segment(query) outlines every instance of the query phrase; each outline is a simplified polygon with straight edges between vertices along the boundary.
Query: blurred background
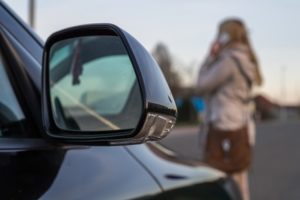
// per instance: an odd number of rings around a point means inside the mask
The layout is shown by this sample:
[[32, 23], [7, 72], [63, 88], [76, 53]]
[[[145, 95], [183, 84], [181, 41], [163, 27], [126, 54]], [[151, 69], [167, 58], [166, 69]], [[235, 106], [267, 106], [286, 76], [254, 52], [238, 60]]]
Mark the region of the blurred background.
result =
[[113, 23], [123, 28], [134, 36], [149, 50], [160, 65], [174, 95], [179, 112], [177, 126], [171, 135], [161, 142], [181, 155], [191, 158], [202, 160], [204, 138], [199, 132], [205, 105], [202, 98], [193, 95], [192, 91], [195, 85], [200, 66], [207, 54], [210, 46], [216, 35], [218, 24], [223, 20], [229, 17], [238, 17], [245, 21], [251, 41], [260, 63], [264, 81], [263, 87], [255, 89], [254, 99], [257, 124], [257, 141], [254, 162], [250, 172], [250, 184], [252, 199], [300, 199], [300, 193], [298, 189], [300, 174], [300, 135], [298, 135], [300, 128], [298, 121], [300, 117], [300, 55], [300, 29], [296, 22], [300, 17], [300, 2], [296, 0], [254, 0], [250, 1], [242, 0], [228, 0], [224, 1], [216, 0], [188, 0], [184, 1], [176, 0], [147, 0], [143, 1], [137, 0], [120, 1], [116, 0], [54, 0], [50, 1], [38, 0], [4, 0], [7, 4], [35, 29], [38, 35], [45, 41], [52, 32], [71, 26], [89, 23]]

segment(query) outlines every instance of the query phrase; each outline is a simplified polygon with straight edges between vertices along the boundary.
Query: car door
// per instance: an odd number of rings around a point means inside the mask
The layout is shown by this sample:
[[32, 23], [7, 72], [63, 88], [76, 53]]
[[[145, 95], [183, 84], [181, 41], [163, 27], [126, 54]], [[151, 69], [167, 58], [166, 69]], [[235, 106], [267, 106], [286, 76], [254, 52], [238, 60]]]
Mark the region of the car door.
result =
[[41, 103], [39, 98], [41, 85], [41, 65], [43, 46], [30, 30], [5, 6], [0, 2], [0, 103], [0, 199], [119, 199], [144, 199], [161, 198], [162, 191], [158, 184], [142, 165], [121, 146], [106, 147], [74, 146], [51, 143], [41, 137], [43, 129], [41, 122]]
[[19, 66], [12, 66], [8, 60], [0, 50], [0, 160], [0, 191], [1, 199], [109, 199], [142, 199], [161, 198], [161, 189], [157, 183], [139, 162], [129, 154], [125, 148], [121, 146], [106, 147], [74, 146], [69, 146], [50, 143], [38, 135], [40, 135], [38, 127], [26, 112], [28, 110], [41, 111], [36, 105], [31, 105], [29, 109], [25, 109], [26, 105], [22, 96], [18, 90], [20, 83], [11, 69]]

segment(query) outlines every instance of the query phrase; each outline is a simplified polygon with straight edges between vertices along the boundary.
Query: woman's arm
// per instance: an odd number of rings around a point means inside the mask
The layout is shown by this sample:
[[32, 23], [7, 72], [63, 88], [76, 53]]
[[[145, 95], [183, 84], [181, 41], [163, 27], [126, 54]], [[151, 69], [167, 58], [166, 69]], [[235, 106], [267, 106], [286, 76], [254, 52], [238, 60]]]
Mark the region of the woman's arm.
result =
[[196, 94], [201, 96], [204, 95], [211, 93], [217, 89], [223, 84], [231, 77], [232, 73], [232, 67], [230, 67], [234, 64], [232, 60], [228, 57], [223, 57], [218, 61], [216, 61], [213, 65], [209, 67], [204, 65], [200, 70], [199, 73], [196, 88]]

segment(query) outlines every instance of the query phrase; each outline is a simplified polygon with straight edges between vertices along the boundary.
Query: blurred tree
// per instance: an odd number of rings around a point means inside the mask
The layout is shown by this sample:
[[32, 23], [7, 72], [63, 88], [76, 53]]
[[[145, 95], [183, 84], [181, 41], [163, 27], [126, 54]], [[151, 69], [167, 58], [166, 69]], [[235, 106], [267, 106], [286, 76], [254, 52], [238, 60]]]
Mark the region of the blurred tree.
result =
[[155, 47], [152, 53], [153, 56], [159, 65], [168, 83], [174, 97], [178, 97], [179, 93], [180, 95], [181, 85], [181, 81], [179, 73], [177, 72], [173, 69], [173, 65], [172, 58], [168, 49], [166, 45], [160, 42]]

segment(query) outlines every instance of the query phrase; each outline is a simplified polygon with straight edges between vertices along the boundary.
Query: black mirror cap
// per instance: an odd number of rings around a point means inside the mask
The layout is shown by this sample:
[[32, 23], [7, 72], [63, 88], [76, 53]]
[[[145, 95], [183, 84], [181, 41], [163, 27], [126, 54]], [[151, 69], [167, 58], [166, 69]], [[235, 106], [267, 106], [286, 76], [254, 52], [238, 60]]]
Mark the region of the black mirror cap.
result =
[[[176, 105], [168, 85], [157, 63], [144, 47], [132, 36], [128, 33], [115, 25], [111, 24], [89, 24], [68, 28], [57, 32], [51, 35], [46, 42], [44, 49], [43, 59], [42, 82], [42, 109], [43, 125], [46, 137], [54, 142], [74, 144], [95, 145], [106, 145], [135, 144], [150, 141], [155, 141], [164, 137], [169, 133], [176, 123], [177, 111]], [[142, 108], [143, 111], [138, 124], [134, 130], [129, 130], [89, 132], [80, 132], [76, 131], [62, 130], [55, 124], [52, 113], [51, 106], [49, 88], [49, 68], [48, 64], [51, 46], [59, 41], [70, 38], [94, 35], [118, 35], [122, 40], [127, 50], [134, 67], [141, 91], [143, 103]]]

